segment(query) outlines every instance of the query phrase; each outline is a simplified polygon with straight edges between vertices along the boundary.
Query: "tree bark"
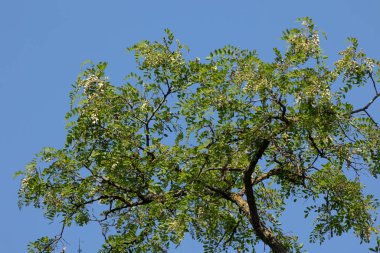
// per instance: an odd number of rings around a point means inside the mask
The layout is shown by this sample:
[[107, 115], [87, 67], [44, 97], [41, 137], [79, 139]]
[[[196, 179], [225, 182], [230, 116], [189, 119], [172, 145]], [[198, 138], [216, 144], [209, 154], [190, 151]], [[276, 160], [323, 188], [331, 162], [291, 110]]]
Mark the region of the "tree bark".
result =
[[256, 167], [258, 162], [261, 158], [271, 142], [268, 140], [262, 140], [257, 143], [257, 150], [253, 153], [248, 169], [244, 172], [244, 176], [245, 194], [247, 202], [250, 222], [252, 225], [255, 232], [256, 236], [269, 246], [274, 253], [289, 253], [287, 248], [273, 233], [270, 229], [269, 229], [261, 222], [256, 203], [256, 201], [253, 189], [252, 179], [252, 175]]
[[290, 252], [283, 242], [281, 242], [271, 230], [265, 226], [261, 220], [259, 214], [253, 189], [253, 184], [258, 182], [252, 179], [252, 175], [256, 167], [258, 162], [261, 158], [268, 147], [270, 143], [268, 140], [263, 140], [259, 142], [258, 141], [256, 150], [253, 154], [249, 166], [245, 172], [244, 170], [244, 182], [246, 199], [243, 198], [242, 194], [238, 194], [233, 192], [226, 191], [222, 189], [216, 187], [210, 186], [206, 186], [208, 190], [210, 190], [212, 194], [216, 194], [220, 196], [229, 201], [233, 202], [249, 220], [254, 230], [256, 236], [266, 244], [270, 247], [273, 253], [288, 253]]

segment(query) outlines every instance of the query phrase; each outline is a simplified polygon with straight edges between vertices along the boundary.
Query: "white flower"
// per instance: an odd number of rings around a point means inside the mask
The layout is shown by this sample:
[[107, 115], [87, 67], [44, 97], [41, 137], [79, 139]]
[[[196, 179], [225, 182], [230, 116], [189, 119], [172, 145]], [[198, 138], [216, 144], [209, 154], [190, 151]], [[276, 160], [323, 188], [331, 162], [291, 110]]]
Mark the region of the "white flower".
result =
[[[87, 78], [83, 80], [79, 83], [79, 86], [84, 88], [84, 93], [89, 96], [90, 96], [90, 93], [94, 93], [94, 89], [101, 92], [106, 84], [104, 81], [104, 80], [99, 79], [96, 75], [92, 75]], [[107, 80], [107, 78], [104, 79]]]
[[145, 102], [141, 105], [141, 109], [144, 113], [147, 109], [149, 104], [149, 101], [144, 101]]
[[94, 124], [98, 123], [99, 119], [97, 115], [95, 114], [91, 114], [91, 117], [90, 115], [93, 124]]
[[365, 65], [366, 63], [367, 67], [370, 72], [372, 71], [375, 65], [373, 59], [367, 58], [365, 60]]
[[98, 85], [98, 87], [100, 90], [104, 87], [105, 83], [103, 82], [99, 82]]
[[295, 103], [298, 104], [301, 100], [301, 96], [298, 94], [296, 94], [295, 97]]

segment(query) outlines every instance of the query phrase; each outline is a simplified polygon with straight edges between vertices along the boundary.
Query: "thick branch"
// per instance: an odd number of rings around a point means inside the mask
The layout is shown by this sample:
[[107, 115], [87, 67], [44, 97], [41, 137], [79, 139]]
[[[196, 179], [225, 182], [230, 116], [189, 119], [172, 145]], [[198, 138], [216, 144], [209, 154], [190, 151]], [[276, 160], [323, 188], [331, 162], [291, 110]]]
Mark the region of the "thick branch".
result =
[[207, 188], [212, 192], [231, 202], [235, 204], [239, 209], [247, 218], [253, 227], [255, 232], [256, 236], [260, 239], [266, 244], [271, 247], [271, 248], [274, 253], [288, 253], [286, 248], [275, 236], [269, 229], [267, 229], [264, 225], [260, 224], [258, 228], [254, 220], [258, 220], [258, 213], [255, 218], [252, 217], [249, 205], [247, 201], [240, 195], [236, 193], [225, 191], [216, 187], [212, 187], [208, 186]]
[[249, 218], [255, 232], [256, 236], [260, 239], [271, 248], [274, 253], [287, 253], [289, 252], [286, 247], [273, 233], [270, 229], [269, 229], [261, 222], [260, 217], [256, 203], [256, 199], [254, 194], [252, 180], [252, 175], [259, 161], [270, 144], [269, 140], [264, 140], [257, 142], [257, 149], [252, 156], [248, 169], [244, 173], [244, 177], [245, 193], [247, 201], [246, 202], [248, 206], [249, 212]]
[[211, 192], [215, 193], [225, 199], [230, 201], [239, 207], [240, 211], [249, 219], [250, 218], [250, 214], [248, 205], [241, 195], [232, 192], [224, 191], [223, 189], [215, 188], [217, 187], [206, 186]]
[[[257, 149], [252, 156], [250, 163], [247, 170], [244, 173], [244, 177], [249, 177], [250, 179], [255, 169], [258, 162], [263, 155], [265, 151], [268, 147], [270, 142], [267, 140], [262, 140], [257, 143]], [[249, 179], [249, 184], [251, 184], [250, 180]]]

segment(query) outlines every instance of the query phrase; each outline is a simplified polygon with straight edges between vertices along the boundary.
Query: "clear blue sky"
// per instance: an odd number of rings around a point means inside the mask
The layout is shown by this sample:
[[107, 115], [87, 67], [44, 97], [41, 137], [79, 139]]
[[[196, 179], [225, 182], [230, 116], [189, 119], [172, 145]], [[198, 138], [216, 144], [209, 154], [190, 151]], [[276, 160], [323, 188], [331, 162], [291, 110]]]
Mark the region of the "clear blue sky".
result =
[[[209, 51], [227, 44], [232, 44], [243, 48], [256, 49], [264, 59], [272, 59], [272, 48], [282, 46], [279, 38], [283, 30], [296, 25], [297, 17], [310, 16], [321, 29], [327, 33], [329, 39], [322, 44], [332, 60], [337, 58], [337, 52], [347, 46], [346, 37], [353, 36], [359, 38], [360, 44], [371, 57], [380, 59], [380, 0], [321, 0], [317, 1], [293, 0], [242, 1], [210, 0], [181, 1], [177, 0], [148, 1], [50, 0], [5, 0], [0, 2], [0, 109], [1, 116], [0, 133], [0, 196], [1, 204], [0, 253], [25, 253], [27, 242], [46, 234], [51, 235], [58, 232], [59, 226], [44, 219], [41, 210], [26, 207], [20, 211], [17, 206], [17, 192], [20, 180], [12, 177], [15, 171], [22, 169], [43, 146], [61, 147], [65, 139], [65, 123], [64, 116], [69, 107], [68, 93], [79, 71], [80, 64], [87, 59], [109, 61], [108, 73], [115, 84], [120, 84], [124, 76], [134, 69], [133, 58], [125, 53], [125, 48], [143, 39], [154, 40], [162, 38], [164, 28], [170, 28], [181, 41], [190, 47], [192, 56], [206, 57]], [[332, 239], [321, 246], [307, 244], [307, 234], [310, 230], [310, 222], [303, 221], [303, 214], [300, 208], [291, 208], [283, 220], [285, 231], [299, 233], [308, 250], [313, 253], [326, 252], [368, 252], [366, 245], [362, 246], [350, 235]], [[68, 253], [76, 252], [78, 240], [82, 240], [83, 253], [94, 253], [102, 242], [98, 227], [94, 225], [81, 229], [71, 228], [66, 235]], [[169, 252], [203, 252], [198, 244], [186, 239], [183, 246]], [[379, 193], [378, 182], [368, 180], [368, 190]], [[359, 103], [362, 97], [358, 94], [354, 97]], [[375, 104], [377, 113], [380, 108], [379, 104]]]

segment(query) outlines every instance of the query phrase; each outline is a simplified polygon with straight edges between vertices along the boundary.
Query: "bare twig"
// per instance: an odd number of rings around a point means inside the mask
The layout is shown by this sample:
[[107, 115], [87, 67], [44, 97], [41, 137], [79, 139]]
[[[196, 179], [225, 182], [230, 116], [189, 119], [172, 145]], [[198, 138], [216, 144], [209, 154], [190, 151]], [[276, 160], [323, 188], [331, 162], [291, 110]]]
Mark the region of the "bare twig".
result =
[[377, 93], [369, 102], [368, 104], [361, 108], [354, 110], [350, 112], [351, 115], [354, 114], [361, 112], [363, 112], [369, 108], [375, 101], [379, 96], [380, 98], [380, 93]]

